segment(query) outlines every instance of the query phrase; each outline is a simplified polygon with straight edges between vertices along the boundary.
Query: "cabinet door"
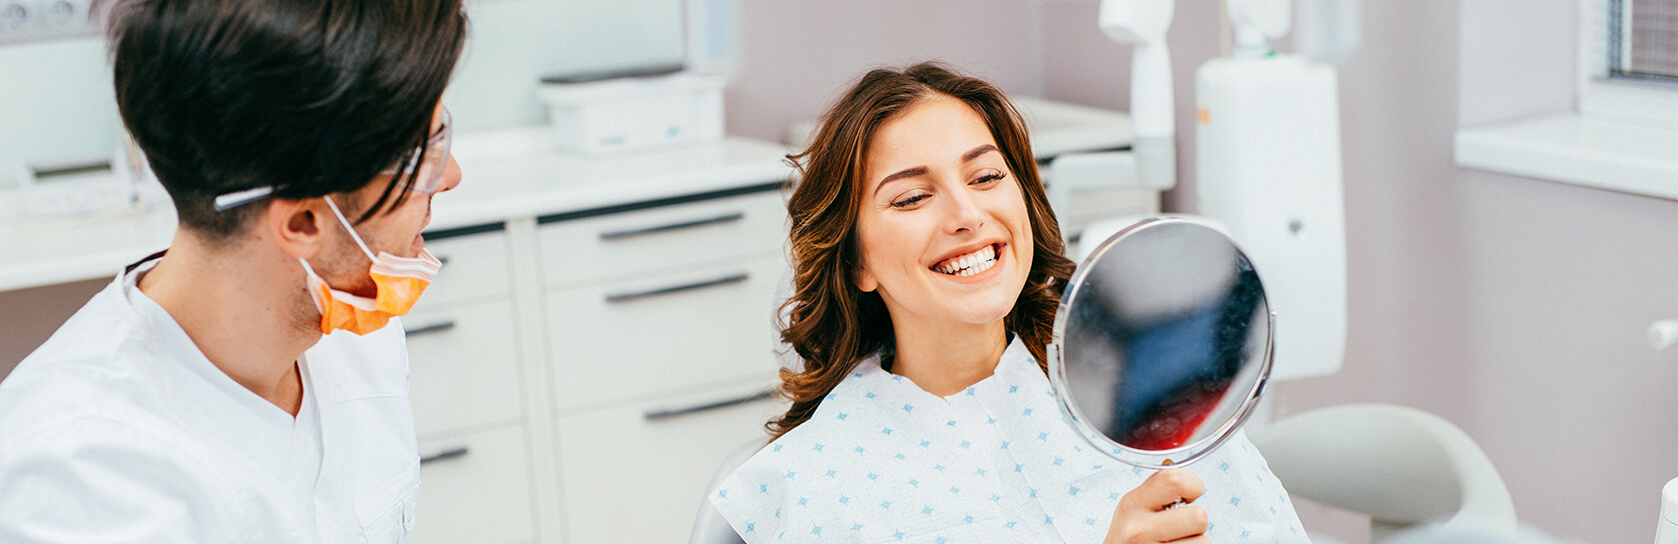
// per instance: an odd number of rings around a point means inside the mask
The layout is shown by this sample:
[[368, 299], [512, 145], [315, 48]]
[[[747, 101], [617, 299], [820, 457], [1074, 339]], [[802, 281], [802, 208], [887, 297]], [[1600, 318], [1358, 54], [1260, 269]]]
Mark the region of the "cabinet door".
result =
[[422, 439], [441, 432], [518, 420], [522, 414], [522, 395], [515, 337], [512, 326], [513, 311], [509, 300], [504, 297], [487, 302], [432, 310], [403, 316], [411, 367], [411, 395], [416, 431]]
[[440, 306], [509, 293], [511, 286], [509, 256], [506, 235], [501, 231], [461, 236], [427, 241], [427, 250], [445, 263], [434, 280], [416, 304], [414, 311], [423, 311], [432, 307]]
[[535, 537], [531, 474], [526, 440], [522, 426], [506, 428], [445, 440], [421, 442], [421, 488], [414, 537], [416, 544], [446, 544], [465, 543], [502, 544], [533, 541]]
[[648, 414], [680, 412], [683, 406], [701, 406], [754, 395], [774, 383], [766, 375], [752, 384], [563, 417], [557, 421], [561, 461], [561, 480], [569, 541], [581, 543], [663, 543], [686, 542], [709, 483], [722, 459], [748, 440], [764, 437], [763, 423], [785, 412], [784, 403], [768, 398], [660, 419], [648, 419]]
[[743, 264], [703, 268], [641, 280], [561, 291], [548, 296], [549, 344], [556, 407], [563, 413], [610, 402], [644, 400], [654, 396], [737, 382], [741, 377], [764, 375], [778, 368], [773, 353], [773, 310], [775, 287], [787, 268], [779, 257]]
[[707, 263], [739, 262], [748, 258], [770, 254], [782, 255], [786, 239], [786, 214], [783, 196], [777, 191], [555, 223], [543, 226], [539, 232], [542, 270], [545, 286], [563, 286], [593, 280], [634, 277], [680, 270]]

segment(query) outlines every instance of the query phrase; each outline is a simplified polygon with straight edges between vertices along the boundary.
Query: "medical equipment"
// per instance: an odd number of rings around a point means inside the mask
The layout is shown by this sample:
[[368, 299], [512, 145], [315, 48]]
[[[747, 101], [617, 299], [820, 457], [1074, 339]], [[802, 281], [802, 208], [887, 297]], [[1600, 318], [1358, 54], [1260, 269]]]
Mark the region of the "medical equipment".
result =
[[1221, 220], [1261, 268], [1268, 271], [1275, 310], [1289, 321], [1277, 340], [1277, 379], [1290, 379], [1334, 374], [1342, 365], [1346, 339], [1347, 291], [1345, 225], [1337, 92], [1334, 68], [1291, 55], [1272, 55], [1249, 44], [1237, 46], [1237, 56], [1210, 60], [1197, 72], [1197, 187], [1200, 213]]
[[1137, 179], [1143, 187], [1174, 187], [1176, 179], [1175, 128], [1172, 73], [1166, 35], [1172, 19], [1175, 0], [1103, 0], [1098, 16], [1101, 30], [1113, 40], [1134, 46], [1130, 78], [1131, 110], [1135, 140], [1132, 149], [1136, 156]]
[[[561, 147], [568, 151], [597, 154], [632, 151], [686, 143], [718, 141], [724, 135], [723, 91], [727, 76], [666, 73], [645, 76], [612, 74], [600, 76], [548, 78], [541, 86], [539, 94], [548, 107], [550, 121]], [[674, 72], [681, 67], [670, 67], [666, 72]]]
[[[1272, 271], [1275, 310], [1289, 317], [1289, 329], [1277, 339], [1277, 379], [1330, 375], [1341, 367], [1346, 333], [1346, 269], [1337, 90], [1334, 67], [1298, 56], [1275, 54], [1268, 43], [1289, 33], [1292, 21], [1290, 0], [1227, 0], [1227, 9], [1235, 40], [1231, 57], [1213, 59], [1196, 70], [1196, 187], [1199, 214], [1220, 220], [1264, 268]], [[1175, 185], [1174, 108], [1170, 61], [1165, 39], [1174, 4], [1172, 0], [1103, 0], [1099, 17], [1101, 28], [1115, 41], [1134, 45], [1131, 79], [1131, 111], [1137, 138], [1133, 148], [1136, 179], [1145, 186], [1170, 188]], [[1356, 45], [1356, 33], [1340, 27], [1356, 25], [1357, 0], [1310, 0], [1301, 11], [1308, 30], [1299, 36], [1312, 58], [1343, 60]], [[1114, 156], [1105, 161], [1108, 171], [1125, 166]]]
[[1659, 519], [1656, 532], [1655, 544], [1678, 544], [1678, 477], [1666, 483], [1662, 491], [1662, 500]]
[[1061, 411], [1091, 446], [1115, 459], [1143, 468], [1177, 467], [1201, 458], [1232, 437], [1256, 406], [1271, 373], [1274, 321], [1259, 274], [1238, 246], [1211, 223], [1188, 217], [1157, 217], [1131, 225], [1096, 246], [1073, 275], [1056, 313], [1052, 343], [1048, 347], [1048, 371]]
[[80, 37], [98, 34], [100, 27], [90, 16], [92, 0], [0, 0], [0, 45]]
[[19, 184], [24, 212], [29, 218], [47, 220], [78, 218], [132, 209], [139, 204], [139, 188], [127, 150], [122, 150], [110, 157], [46, 164], [26, 164], [20, 173]]

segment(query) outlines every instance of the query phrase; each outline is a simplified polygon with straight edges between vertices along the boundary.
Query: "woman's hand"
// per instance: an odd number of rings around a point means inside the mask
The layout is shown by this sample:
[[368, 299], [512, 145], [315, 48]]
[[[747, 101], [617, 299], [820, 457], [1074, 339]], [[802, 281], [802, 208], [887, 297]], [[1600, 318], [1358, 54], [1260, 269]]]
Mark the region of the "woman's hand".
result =
[[1202, 508], [1195, 506], [1169, 507], [1178, 501], [1191, 502], [1201, 496], [1204, 490], [1203, 483], [1196, 474], [1181, 469], [1169, 469], [1155, 473], [1121, 499], [1103, 544], [1147, 544], [1168, 542], [1194, 544], [1207, 544], [1211, 540], [1204, 534], [1208, 527], [1207, 515]]

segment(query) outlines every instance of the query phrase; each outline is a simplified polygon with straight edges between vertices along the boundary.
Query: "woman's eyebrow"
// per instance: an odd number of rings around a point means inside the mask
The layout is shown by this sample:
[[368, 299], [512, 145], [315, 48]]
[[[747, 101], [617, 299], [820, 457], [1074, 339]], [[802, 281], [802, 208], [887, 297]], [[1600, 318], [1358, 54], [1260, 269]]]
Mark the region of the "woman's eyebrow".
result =
[[962, 162], [969, 162], [988, 152], [999, 150], [994, 144], [984, 144], [973, 149], [967, 152], [962, 155]]
[[917, 166], [898, 171], [885, 177], [876, 187], [875, 194], [877, 195], [880, 189], [889, 183], [896, 180], [918, 176], [928, 173], [929, 169], [925, 166]]
[[[926, 166], [917, 166], [898, 171], [885, 177], [876, 187], [875, 194], [879, 192], [880, 188], [893, 181], [927, 174], [929, 170]], [[961, 157], [962, 162], [969, 162], [989, 152], [999, 150], [994, 144], [984, 144], [964, 153]]]

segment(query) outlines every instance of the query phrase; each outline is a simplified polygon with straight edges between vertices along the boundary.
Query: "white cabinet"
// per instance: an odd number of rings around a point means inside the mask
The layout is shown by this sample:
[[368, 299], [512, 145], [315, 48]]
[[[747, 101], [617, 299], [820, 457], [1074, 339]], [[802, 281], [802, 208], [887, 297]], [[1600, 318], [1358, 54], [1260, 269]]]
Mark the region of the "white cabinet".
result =
[[534, 483], [523, 403], [522, 364], [512, 298], [512, 282], [507, 235], [497, 224], [490, 227], [433, 234], [427, 249], [447, 262], [412, 313], [402, 318], [410, 356], [411, 394], [415, 425], [420, 440], [422, 489], [414, 540], [420, 543], [476, 542], [494, 544], [536, 541]]
[[722, 458], [749, 438], [763, 435], [763, 423], [785, 408], [765, 394], [777, 381], [772, 322], [775, 288], [785, 273], [786, 214], [781, 191], [770, 190], [543, 225], [537, 235], [541, 257], [555, 436], [564, 526], [570, 542], [681, 542], [686, 538], [711, 475]]
[[782, 192], [772, 190], [755, 193], [549, 223], [541, 227], [539, 233], [543, 283], [558, 287], [593, 280], [616, 280], [647, 273], [683, 269], [693, 264], [725, 262], [771, 254], [778, 255], [786, 240], [786, 211]]
[[772, 307], [775, 288], [785, 268], [784, 259], [773, 257], [756, 261], [705, 266], [641, 279], [559, 291], [548, 294], [549, 340], [555, 349], [550, 352], [555, 406], [563, 413], [611, 402], [651, 398], [659, 395], [725, 385], [747, 379], [773, 378], [776, 363], [772, 356]]
[[532, 480], [525, 430], [518, 425], [496, 430], [443, 439], [421, 442], [421, 491], [414, 534], [415, 544], [498, 543], [532, 542], [536, 540], [533, 487], [540, 484]]
[[753, 382], [687, 395], [678, 395], [561, 417], [555, 423], [561, 440], [560, 456], [565, 469], [562, 476], [566, 521], [571, 543], [685, 543], [712, 475], [725, 456], [754, 436], [762, 436], [765, 421], [785, 411], [785, 404], [766, 398], [661, 419], [647, 416], [749, 397], [774, 383], [763, 373]]
[[427, 308], [404, 317], [403, 324], [407, 332], [411, 369], [411, 393], [416, 431], [422, 439], [458, 431], [476, 429], [488, 425], [517, 425], [522, 417], [522, 393], [512, 311], [509, 301], [503, 298], [475, 304], [459, 304], [443, 308]]
[[679, 542], [685, 538], [717, 462], [741, 443], [763, 433], [763, 423], [785, 409], [767, 394], [777, 381], [772, 322], [775, 287], [786, 273], [784, 197], [775, 184], [754, 179], [738, 188], [540, 217], [508, 218], [507, 222], [428, 233], [428, 248], [447, 263], [414, 311], [403, 319], [412, 367], [412, 398], [424, 462], [417, 542], [524, 542]]
[[508, 294], [511, 289], [511, 275], [507, 236], [500, 224], [495, 224], [482, 227], [427, 233], [427, 250], [444, 263], [437, 276], [416, 305], [415, 312], [434, 306], [444, 306], [463, 301]]

